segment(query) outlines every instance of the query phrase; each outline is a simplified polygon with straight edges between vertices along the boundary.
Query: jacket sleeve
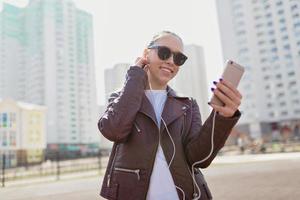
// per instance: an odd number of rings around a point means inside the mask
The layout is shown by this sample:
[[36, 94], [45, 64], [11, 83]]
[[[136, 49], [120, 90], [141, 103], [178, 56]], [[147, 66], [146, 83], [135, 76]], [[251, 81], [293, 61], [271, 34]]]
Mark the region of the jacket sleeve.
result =
[[[185, 153], [188, 161], [191, 166], [196, 162], [201, 160], [207, 157], [211, 150], [211, 141], [214, 111], [211, 112], [211, 113], [203, 125], [202, 124], [199, 108], [196, 101], [192, 99], [192, 120], [189, 132], [185, 141]], [[238, 109], [232, 117], [225, 117], [220, 115], [216, 112], [214, 131], [214, 139], [213, 137], [214, 146], [212, 155], [205, 161], [194, 166], [196, 167], [205, 168], [209, 166], [212, 161], [216, 156], [218, 152], [224, 145], [233, 127], [234, 127], [241, 115], [240, 111]]]
[[109, 102], [105, 112], [99, 120], [98, 123], [98, 128], [102, 135], [111, 141], [116, 142], [125, 142], [128, 136], [132, 129], [136, 114], [140, 108], [142, 101], [144, 90], [146, 87], [148, 81], [146, 72], [141, 68], [137, 66], [131, 66], [127, 72], [126, 76], [126, 80], [122, 89], [119, 93], [112, 93], [109, 99]]

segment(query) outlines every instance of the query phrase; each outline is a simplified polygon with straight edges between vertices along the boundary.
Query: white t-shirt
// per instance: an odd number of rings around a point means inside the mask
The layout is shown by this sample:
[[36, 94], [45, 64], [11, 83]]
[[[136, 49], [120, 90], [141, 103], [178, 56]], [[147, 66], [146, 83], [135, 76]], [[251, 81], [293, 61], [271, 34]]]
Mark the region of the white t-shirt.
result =
[[[159, 145], [157, 151], [155, 160], [152, 173], [151, 175], [149, 187], [146, 200], [161, 200], [159, 199], [168, 200], [177, 200], [179, 199], [173, 179], [171, 174], [164, 154], [160, 144]], [[159, 128], [161, 123], [161, 115], [167, 98], [167, 94], [166, 90], [145, 90], [145, 93], [152, 105], [154, 109]]]

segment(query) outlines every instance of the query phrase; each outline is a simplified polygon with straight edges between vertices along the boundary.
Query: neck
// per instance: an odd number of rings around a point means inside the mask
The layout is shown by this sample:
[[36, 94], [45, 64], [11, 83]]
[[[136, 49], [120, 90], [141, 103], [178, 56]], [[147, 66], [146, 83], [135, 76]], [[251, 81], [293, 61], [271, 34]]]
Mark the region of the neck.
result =
[[150, 81], [149, 79], [149, 89], [154, 90], [166, 90], [167, 86], [166, 84], [160, 84], [153, 81]]

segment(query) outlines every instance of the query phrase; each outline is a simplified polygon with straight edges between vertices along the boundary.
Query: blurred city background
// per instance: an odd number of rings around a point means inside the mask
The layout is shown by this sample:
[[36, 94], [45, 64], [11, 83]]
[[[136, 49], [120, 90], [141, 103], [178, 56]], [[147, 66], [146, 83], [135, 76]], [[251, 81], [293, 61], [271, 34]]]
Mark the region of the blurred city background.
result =
[[[122, 87], [127, 69], [141, 53], [153, 34], [165, 29], [176, 32], [186, 41], [185, 52], [189, 58], [170, 85], [177, 91], [196, 98], [201, 110], [203, 122], [211, 111], [207, 103], [211, 95], [209, 91], [213, 81], [219, 78], [226, 60], [231, 58], [245, 67], [245, 73], [238, 88], [243, 95], [241, 108], [242, 116], [211, 168], [206, 171], [209, 184], [217, 199], [297, 199], [300, 194], [295, 191], [300, 185], [292, 181], [300, 178], [300, 113], [300, 0], [206, 0], [201, 3], [196, 1], [158, 1], [144, 2], [135, 0], [123, 2], [102, 0], [0, 0], [0, 156], [1, 178], [0, 199], [49, 199], [53, 198], [74, 199], [99, 199], [98, 193], [112, 143], [102, 137], [97, 128], [97, 122], [105, 110], [107, 99], [110, 93]], [[47, 186], [54, 192], [62, 189], [64, 184], [71, 195], [55, 194], [49, 193]], [[30, 191], [48, 191], [48, 196], [36, 195]], [[239, 193], [231, 188], [240, 187], [244, 184]], [[37, 185], [37, 183], [51, 183], [54, 185]], [[15, 188], [21, 192], [16, 196]], [[269, 186], [263, 191], [262, 185]], [[34, 185], [31, 189], [24, 186]], [[274, 180], [275, 176], [282, 181]]]

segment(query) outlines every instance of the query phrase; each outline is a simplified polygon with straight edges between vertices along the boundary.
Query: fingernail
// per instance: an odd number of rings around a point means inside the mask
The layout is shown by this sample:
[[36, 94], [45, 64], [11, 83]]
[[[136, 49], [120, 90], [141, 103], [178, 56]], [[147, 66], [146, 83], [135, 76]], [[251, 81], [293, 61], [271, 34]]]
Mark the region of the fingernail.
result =
[[208, 101], [208, 105], [211, 105], [210, 101], [209, 103]]
[[224, 79], [222, 78], [218, 79], [221, 81]]
[[211, 91], [214, 91], [215, 89], [216, 88], [211, 88]]
[[215, 81], [213, 81], [213, 84], [216, 85], [218, 83]]

